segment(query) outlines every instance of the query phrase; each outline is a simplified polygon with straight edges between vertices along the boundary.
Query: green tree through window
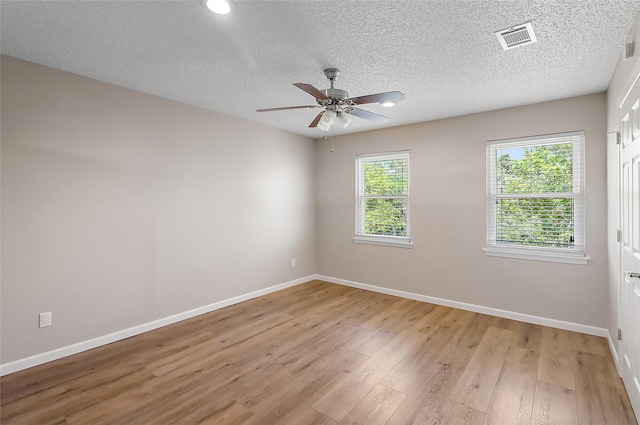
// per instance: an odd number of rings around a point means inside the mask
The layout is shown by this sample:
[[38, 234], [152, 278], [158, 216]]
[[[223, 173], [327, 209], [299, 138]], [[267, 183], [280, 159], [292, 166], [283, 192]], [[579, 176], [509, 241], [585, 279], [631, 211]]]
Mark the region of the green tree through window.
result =
[[496, 202], [497, 227], [496, 242], [501, 243], [548, 247], [572, 248], [574, 243], [574, 230], [573, 225], [574, 207], [573, 198], [553, 196], [573, 192], [573, 151], [571, 143], [520, 148], [515, 154], [519, 159], [512, 158], [513, 150], [497, 150], [497, 184], [498, 194], [536, 194], [540, 197], [509, 198], [497, 197]]
[[407, 236], [407, 206], [406, 197], [408, 193], [408, 180], [406, 160], [394, 159], [393, 160], [373, 161], [365, 163], [365, 234], [396, 236]]
[[487, 142], [487, 247], [484, 251], [489, 255], [495, 255], [580, 263], [585, 259], [584, 194], [584, 131]]
[[360, 156], [356, 158], [356, 238], [375, 240], [404, 239], [409, 242], [409, 153], [405, 152], [384, 154]]

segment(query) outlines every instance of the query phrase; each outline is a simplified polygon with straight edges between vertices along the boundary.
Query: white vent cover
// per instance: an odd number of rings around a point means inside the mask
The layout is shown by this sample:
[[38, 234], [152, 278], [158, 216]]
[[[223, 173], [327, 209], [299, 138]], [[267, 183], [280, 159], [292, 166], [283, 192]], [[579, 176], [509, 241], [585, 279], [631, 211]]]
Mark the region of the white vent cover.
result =
[[627, 60], [633, 57], [634, 56], [635, 44], [634, 42], [630, 42], [625, 44], [624, 60]]
[[531, 21], [523, 24], [498, 31], [495, 34], [504, 50], [508, 50], [517, 47], [537, 42], [537, 39], [534, 33]]

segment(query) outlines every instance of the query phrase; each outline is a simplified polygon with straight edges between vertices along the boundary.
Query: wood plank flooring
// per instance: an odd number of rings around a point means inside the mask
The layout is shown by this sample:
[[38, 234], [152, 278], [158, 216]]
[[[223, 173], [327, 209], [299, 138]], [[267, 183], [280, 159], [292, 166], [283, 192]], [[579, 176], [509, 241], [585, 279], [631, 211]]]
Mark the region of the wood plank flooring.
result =
[[566, 424], [622, 425], [637, 424], [605, 339], [394, 297], [315, 280], [112, 344], [0, 378], [0, 422], [5, 425], [196, 424], [299, 425], [521, 425]]

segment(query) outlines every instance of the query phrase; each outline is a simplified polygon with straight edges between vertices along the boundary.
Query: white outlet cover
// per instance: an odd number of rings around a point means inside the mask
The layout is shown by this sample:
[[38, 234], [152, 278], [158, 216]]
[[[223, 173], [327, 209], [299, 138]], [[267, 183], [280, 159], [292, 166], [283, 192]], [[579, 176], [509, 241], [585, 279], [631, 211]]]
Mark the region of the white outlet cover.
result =
[[40, 328], [47, 327], [52, 325], [52, 313], [50, 312], [44, 312], [39, 315]]

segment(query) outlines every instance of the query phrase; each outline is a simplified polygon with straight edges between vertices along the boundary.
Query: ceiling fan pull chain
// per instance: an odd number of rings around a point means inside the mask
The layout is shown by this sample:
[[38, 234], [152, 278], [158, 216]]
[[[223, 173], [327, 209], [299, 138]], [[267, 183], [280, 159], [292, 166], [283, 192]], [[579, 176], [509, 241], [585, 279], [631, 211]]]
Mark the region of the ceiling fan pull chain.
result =
[[[331, 140], [331, 151], [333, 154], [334, 150], [334, 137], [332, 133]], [[323, 136], [323, 140], [327, 141], [327, 136]]]

